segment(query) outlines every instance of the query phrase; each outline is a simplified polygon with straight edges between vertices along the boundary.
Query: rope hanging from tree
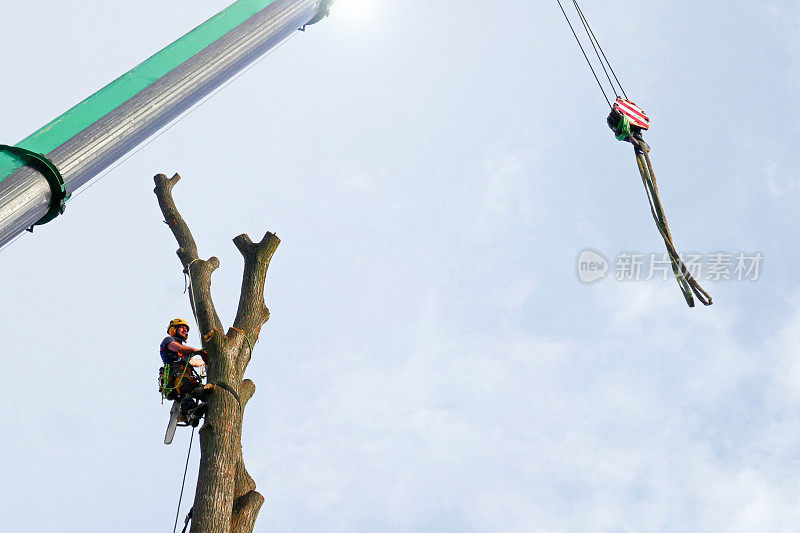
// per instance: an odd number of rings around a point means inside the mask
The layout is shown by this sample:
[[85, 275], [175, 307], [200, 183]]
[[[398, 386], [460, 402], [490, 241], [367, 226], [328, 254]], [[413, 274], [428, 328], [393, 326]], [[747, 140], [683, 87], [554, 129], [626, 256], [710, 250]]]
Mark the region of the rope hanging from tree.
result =
[[[190, 440], [186, 462], [185, 469], [182, 482], [177, 511], [176, 513], [175, 522], [173, 530], [173, 533], [176, 531], [180, 512], [180, 508], [182, 500], [182, 496], [184, 491], [186, 477], [188, 470], [188, 464], [191, 452], [192, 445], [194, 432], [194, 428], [193, 426]], [[185, 523], [188, 525], [188, 522], [191, 516], [191, 509]], [[184, 525], [184, 532], [186, 528]]]

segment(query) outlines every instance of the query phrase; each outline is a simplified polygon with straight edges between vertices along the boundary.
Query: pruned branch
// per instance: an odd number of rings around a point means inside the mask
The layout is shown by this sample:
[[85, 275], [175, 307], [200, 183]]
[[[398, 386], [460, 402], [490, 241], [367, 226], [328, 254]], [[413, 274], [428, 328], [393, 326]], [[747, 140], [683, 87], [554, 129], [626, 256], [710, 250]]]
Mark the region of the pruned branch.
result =
[[264, 497], [253, 489], [242, 496], [235, 499], [232, 511], [231, 529], [231, 533], [252, 533], [258, 513], [264, 501]]
[[240, 395], [242, 402], [243, 408], [255, 393], [256, 387], [252, 380], [248, 379], [244, 379], [242, 383], [240, 389]]
[[196, 315], [201, 336], [208, 334], [212, 330], [222, 330], [222, 324], [214, 306], [210, 291], [211, 275], [219, 266], [219, 261], [215, 256], [205, 260], [199, 259], [196, 243], [188, 226], [178, 211], [172, 196], [172, 189], [181, 180], [180, 176], [176, 173], [172, 178], [168, 178], [163, 174], [159, 174], [154, 177], [155, 187], [154, 191], [157, 197], [165, 222], [170, 228], [179, 246], [177, 253], [185, 272], [189, 275], [192, 289], [190, 293], [190, 302]]
[[180, 181], [181, 177], [176, 173], [172, 178], [168, 178], [163, 174], [159, 174], [154, 177], [156, 186], [154, 190], [166, 224], [169, 226], [180, 247], [177, 253], [183, 264], [184, 268], [193, 260], [198, 258], [198, 253], [195, 241], [188, 226], [183, 219], [178, 210], [174, 202], [172, 195], [172, 190], [176, 184]]
[[245, 262], [241, 293], [236, 317], [234, 321], [234, 327], [245, 332], [252, 343], [257, 339], [260, 328], [269, 318], [269, 312], [264, 301], [264, 288], [266, 275], [271, 259], [281, 241], [275, 234], [268, 232], [259, 243], [253, 243], [247, 234], [238, 235], [233, 241], [243, 257]]

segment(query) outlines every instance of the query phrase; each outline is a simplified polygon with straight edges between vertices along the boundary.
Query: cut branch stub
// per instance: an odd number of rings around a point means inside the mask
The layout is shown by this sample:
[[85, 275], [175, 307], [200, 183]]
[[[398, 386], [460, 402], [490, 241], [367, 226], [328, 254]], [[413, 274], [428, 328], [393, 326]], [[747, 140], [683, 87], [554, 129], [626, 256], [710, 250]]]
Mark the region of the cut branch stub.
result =
[[154, 176], [155, 187], [154, 192], [156, 196], [165, 221], [174, 235], [179, 247], [177, 251], [185, 272], [189, 274], [192, 287], [190, 298], [191, 304], [195, 312], [201, 336], [214, 329], [222, 330], [221, 322], [216, 312], [210, 292], [211, 275], [219, 266], [219, 261], [216, 257], [212, 257], [205, 261], [199, 259], [198, 252], [195, 240], [188, 226], [182, 217], [173, 199], [172, 190], [180, 180], [180, 176], [176, 173], [171, 179], [162, 174]]
[[176, 173], [172, 178], [168, 178], [163, 174], [159, 174], [154, 177], [156, 186], [154, 190], [166, 224], [167, 223], [179, 244], [178, 254], [184, 264], [184, 268], [192, 260], [198, 257], [197, 246], [189, 228], [181, 216], [174, 202], [172, 195], [172, 190], [176, 184], [181, 180], [180, 176]]
[[244, 379], [241, 385], [240, 390], [240, 395], [242, 402], [243, 407], [246, 406], [247, 402], [252, 398], [255, 393], [256, 389], [255, 385], [253, 381], [249, 379]]
[[232, 510], [231, 533], [249, 533], [253, 531], [256, 519], [259, 511], [264, 501], [263, 495], [253, 490], [236, 499]]
[[269, 315], [265, 313], [264, 290], [265, 278], [271, 259], [278, 247], [280, 240], [275, 234], [268, 232], [259, 243], [253, 243], [247, 234], [238, 235], [233, 242], [244, 258], [245, 265], [239, 304], [236, 317], [234, 323], [234, 327], [243, 330], [251, 342], [255, 342], [261, 325], [265, 322]]

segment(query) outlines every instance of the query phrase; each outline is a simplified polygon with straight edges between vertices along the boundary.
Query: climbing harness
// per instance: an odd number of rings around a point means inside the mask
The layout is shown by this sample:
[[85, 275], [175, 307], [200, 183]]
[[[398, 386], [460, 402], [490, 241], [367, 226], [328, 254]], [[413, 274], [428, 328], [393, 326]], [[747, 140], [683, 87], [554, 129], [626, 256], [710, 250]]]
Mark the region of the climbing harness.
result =
[[[201, 378], [188, 362], [176, 365], [178, 368], [173, 369], [169, 363], [167, 363], [159, 369], [159, 391], [162, 397], [162, 405], [164, 399], [170, 400], [174, 400], [180, 395], [184, 382], [184, 378], [199, 383], [203, 382]], [[180, 368], [180, 376], [178, 370]]]
[[660, 199], [654, 171], [649, 155], [650, 147], [643, 139], [642, 132], [649, 129], [650, 120], [641, 108], [629, 100], [607, 57], [576, 0], [572, 2], [610, 87], [610, 92], [615, 98], [613, 105], [588, 55], [560, 0], [556, 0], [606, 101], [611, 109], [606, 121], [618, 140], [630, 142], [633, 146], [637, 166], [646, 191], [652, 215], [661, 236], [664, 241], [675, 277], [689, 307], [694, 307], [694, 296], [704, 305], [711, 305], [713, 301], [711, 297], [697, 282], [676, 251]]

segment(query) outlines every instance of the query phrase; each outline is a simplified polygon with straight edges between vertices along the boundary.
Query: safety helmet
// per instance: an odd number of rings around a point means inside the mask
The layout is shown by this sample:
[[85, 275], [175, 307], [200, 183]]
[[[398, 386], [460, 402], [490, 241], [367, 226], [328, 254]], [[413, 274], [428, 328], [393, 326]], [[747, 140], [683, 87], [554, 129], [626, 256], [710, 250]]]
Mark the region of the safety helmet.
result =
[[188, 332], [189, 324], [181, 318], [175, 318], [169, 322], [167, 330], [168, 335], [173, 336], [177, 335], [177, 327], [183, 325], [181, 326], [186, 326]]

